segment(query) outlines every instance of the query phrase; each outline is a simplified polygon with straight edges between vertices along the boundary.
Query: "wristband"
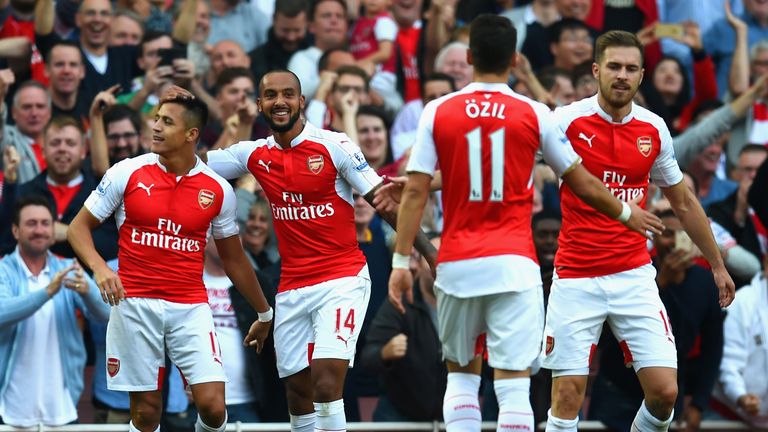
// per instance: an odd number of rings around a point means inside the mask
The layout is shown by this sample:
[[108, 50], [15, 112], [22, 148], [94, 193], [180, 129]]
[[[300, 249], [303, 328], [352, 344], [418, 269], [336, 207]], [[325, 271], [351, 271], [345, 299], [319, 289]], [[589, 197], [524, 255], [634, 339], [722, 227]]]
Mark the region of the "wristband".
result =
[[622, 206], [622, 208], [621, 212], [615, 219], [622, 223], [626, 223], [630, 218], [632, 213], [631, 208], [626, 202], [621, 202]]
[[403, 269], [407, 270], [411, 267], [409, 266], [410, 260], [410, 256], [406, 255], [398, 254], [400, 253], [394, 252], [392, 258], [392, 269]]
[[259, 322], [268, 322], [272, 321], [274, 315], [274, 311], [271, 307], [265, 312], [259, 312], [257, 313]]

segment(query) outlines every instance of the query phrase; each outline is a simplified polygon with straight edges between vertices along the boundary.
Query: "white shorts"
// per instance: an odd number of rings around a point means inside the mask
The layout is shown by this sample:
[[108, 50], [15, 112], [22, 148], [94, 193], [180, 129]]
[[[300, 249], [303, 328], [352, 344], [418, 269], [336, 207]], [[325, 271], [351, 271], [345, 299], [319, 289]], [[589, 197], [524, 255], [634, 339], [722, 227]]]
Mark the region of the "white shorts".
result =
[[107, 381], [109, 390], [128, 391], [153, 391], [161, 389], [165, 372], [165, 354], [178, 367], [187, 383], [191, 385], [208, 382], [227, 381], [223, 367], [219, 344], [215, 331], [210, 308], [207, 303], [189, 304], [175, 303], [160, 299], [144, 298], [128, 298], [112, 308], [106, 334]]
[[591, 278], [554, 278], [548, 303], [543, 348], [543, 367], [553, 370], [553, 376], [576, 375], [588, 375], [591, 357], [600, 337], [603, 323], [607, 321], [623, 352], [625, 365], [634, 367], [635, 371], [648, 367], [677, 368], [677, 357], [674, 338], [665, 307], [659, 297], [655, 281], [656, 271], [651, 263], [637, 268], [615, 274]]
[[353, 367], [357, 341], [365, 316], [370, 296], [371, 284], [367, 264], [357, 276], [340, 278], [301, 288], [284, 291], [276, 295], [274, 338], [278, 374], [282, 378], [298, 373], [308, 367], [313, 359], [326, 358], [348, 360]]
[[478, 353], [476, 349], [478, 337], [485, 332], [488, 354], [488, 362], [491, 367], [504, 370], [519, 371], [534, 367], [541, 350], [541, 338], [544, 322], [543, 294], [541, 284], [522, 291], [510, 292], [467, 298], [455, 297], [436, 288], [438, 327], [438, 332], [442, 345], [444, 358], [465, 367]]

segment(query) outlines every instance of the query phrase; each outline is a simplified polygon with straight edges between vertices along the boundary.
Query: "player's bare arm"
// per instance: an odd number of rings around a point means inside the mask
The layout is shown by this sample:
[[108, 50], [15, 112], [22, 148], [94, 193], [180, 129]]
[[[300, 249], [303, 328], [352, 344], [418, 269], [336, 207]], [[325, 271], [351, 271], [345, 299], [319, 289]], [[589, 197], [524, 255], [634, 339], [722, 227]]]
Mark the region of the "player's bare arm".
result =
[[93, 277], [101, 293], [103, 301], [115, 307], [125, 297], [125, 292], [122, 284], [118, 276], [106, 263], [96, 250], [91, 232], [102, 224], [89, 210], [83, 207], [70, 224], [67, 233], [67, 239], [80, 260], [93, 272]]
[[676, 185], [662, 189], [664, 196], [668, 199], [673, 210], [678, 217], [685, 230], [702, 253], [712, 268], [714, 279], [718, 287], [720, 294], [719, 298], [721, 307], [727, 307], [735, 297], [735, 285], [725, 267], [724, 262], [713, 236], [708, 219], [698, 200], [682, 181]]
[[253, 346], [260, 353], [268, 336], [272, 321], [272, 310], [267, 301], [252, 267], [243, 250], [239, 236], [235, 235], [222, 239], [214, 240], [224, 268], [227, 275], [241, 294], [246, 298], [249, 303], [259, 314], [259, 318], [252, 325], [244, 341], [245, 346]]
[[562, 176], [563, 180], [579, 198], [600, 212], [612, 218], [620, 221], [628, 228], [646, 237], [650, 236], [649, 232], [660, 236], [664, 226], [659, 218], [643, 209], [637, 204], [642, 197], [637, 198], [627, 203], [631, 214], [625, 215], [624, 204], [611, 194], [599, 180], [591, 174], [581, 163], [577, 163]]
[[[414, 172], [409, 174], [407, 183], [404, 189], [396, 221], [387, 221], [396, 227], [397, 236], [396, 237], [395, 251], [396, 256], [406, 257], [410, 256], [418, 233], [420, 233], [419, 227], [425, 205], [428, 197], [431, 179], [429, 174]], [[409, 303], [413, 303], [413, 295], [412, 288], [413, 282], [412, 275], [406, 262], [404, 268], [393, 268], [389, 279], [389, 300], [399, 312], [406, 313], [402, 300], [403, 294]], [[435, 255], [436, 251], [422, 233], [423, 240], [431, 249], [432, 261], [431, 265], [434, 270]], [[420, 250], [424, 256], [428, 255]]]

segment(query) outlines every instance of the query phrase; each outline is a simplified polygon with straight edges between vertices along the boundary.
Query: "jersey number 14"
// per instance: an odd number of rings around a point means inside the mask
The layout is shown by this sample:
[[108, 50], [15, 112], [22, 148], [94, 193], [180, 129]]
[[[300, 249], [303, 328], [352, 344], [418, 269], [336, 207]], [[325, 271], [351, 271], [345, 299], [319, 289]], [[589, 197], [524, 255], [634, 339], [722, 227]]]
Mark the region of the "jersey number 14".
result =
[[[468, 144], [468, 157], [470, 182], [469, 201], [479, 202], [483, 200], [482, 138], [482, 132], [480, 126], [468, 132], [465, 136]], [[489, 134], [491, 145], [491, 188], [489, 201], [494, 202], [502, 202], [504, 189], [504, 161], [505, 139], [505, 128], [499, 128]]]

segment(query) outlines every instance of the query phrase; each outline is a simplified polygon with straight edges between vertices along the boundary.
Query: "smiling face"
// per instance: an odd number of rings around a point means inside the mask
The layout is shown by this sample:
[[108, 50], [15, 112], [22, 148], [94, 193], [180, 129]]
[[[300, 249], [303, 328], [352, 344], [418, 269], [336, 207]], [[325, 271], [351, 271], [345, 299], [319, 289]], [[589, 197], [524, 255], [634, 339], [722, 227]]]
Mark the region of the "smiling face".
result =
[[168, 102], [161, 105], [155, 117], [155, 121], [152, 126], [152, 141], [150, 150], [158, 155], [168, 158], [174, 154], [185, 151], [189, 142], [195, 143], [196, 139], [190, 140], [187, 139], [188, 129], [183, 116], [185, 109], [182, 105], [176, 103]]
[[82, 166], [82, 161], [85, 157], [86, 153], [82, 133], [76, 127], [69, 125], [58, 127], [52, 124], [47, 130], [44, 137], [43, 154], [48, 167], [48, 172], [51, 177], [56, 180], [62, 182], [70, 180], [77, 176]]
[[558, 42], [551, 44], [550, 48], [555, 58], [555, 65], [566, 70], [571, 70], [578, 65], [590, 60], [593, 55], [593, 42], [592, 38], [587, 30], [582, 28], [572, 28], [570, 29], [564, 29], [561, 34]]
[[85, 75], [85, 71], [80, 50], [76, 47], [65, 45], [59, 45], [52, 47], [49, 57], [47, 68], [50, 80], [50, 87], [53, 92], [67, 95], [76, 92], [81, 82]]
[[93, 50], [107, 46], [112, 19], [112, 10], [111, 3], [107, 0], [84, 0], [76, 16], [76, 24], [81, 32], [80, 40], [84, 48]]
[[642, 58], [640, 51], [636, 47], [612, 46], [605, 49], [600, 63], [593, 64], [593, 73], [598, 81], [599, 95], [607, 104], [616, 109], [623, 108], [630, 104], [641, 83], [643, 75]]
[[106, 125], [106, 133], [109, 157], [113, 164], [127, 158], [135, 156], [139, 152], [140, 135], [129, 118], [125, 118], [112, 122]]
[[257, 101], [258, 108], [273, 131], [277, 133], [283, 133], [292, 129], [298, 121], [304, 108], [305, 100], [300, 90], [300, 86], [297, 79], [293, 74], [286, 72], [276, 72], [265, 75], [262, 79], [260, 89], [260, 96]]
[[273, 24], [273, 29], [275, 36], [285, 51], [290, 52], [296, 51], [300, 46], [301, 42], [305, 39], [307, 26], [307, 16], [305, 12], [301, 12], [294, 17], [290, 17], [276, 12]]
[[22, 255], [30, 257], [39, 257], [46, 254], [49, 247], [53, 245], [54, 233], [54, 227], [53, 218], [50, 210], [44, 206], [38, 205], [26, 205], [20, 212], [18, 225], [12, 224], [12, 233], [17, 242]]
[[379, 117], [372, 115], [361, 114], [357, 116], [356, 123], [360, 148], [367, 161], [376, 169], [380, 168], [386, 161], [388, 143], [386, 126], [383, 120]]
[[242, 236], [243, 246], [252, 254], [257, 255], [263, 251], [269, 241], [270, 229], [270, 216], [268, 208], [265, 203], [257, 203], [250, 209]]

